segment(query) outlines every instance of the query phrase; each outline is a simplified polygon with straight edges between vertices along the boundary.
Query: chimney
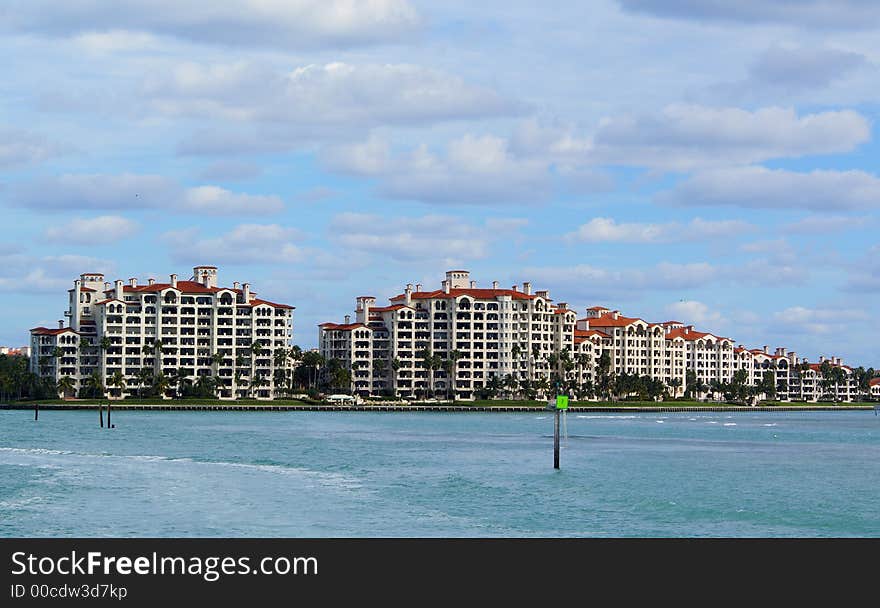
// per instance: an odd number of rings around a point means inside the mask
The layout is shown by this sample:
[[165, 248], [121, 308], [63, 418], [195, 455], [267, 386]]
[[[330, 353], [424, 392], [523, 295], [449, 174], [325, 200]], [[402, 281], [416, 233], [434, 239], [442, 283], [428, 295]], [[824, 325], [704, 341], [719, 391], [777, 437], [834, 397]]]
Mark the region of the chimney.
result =
[[453, 282], [449, 279], [445, 279], [442, 284], [444, 293], [448, 294], [451, 293], [452, 283]]
[[[405, 290], [405, 304], [410, 307], [412, 300], [412, 292], [413, 288], [412, 284], [407, 284]], [[444, 283], [444, 289], [445, 287], [445, 281]]]
[[344, 319], [346, 325], [350, 324], [350, 319], [351, 319], [350, 315], [345, 315]]
[[527, 295], [531, 295], [531, 282], [524, 282], [523, 285], [523, 292]]
[[243, 291], [243, 302], [248, 304], [251, 300], [250, 285], [249, 283], [243, 283], [242, 287]]
[[104, 290], [105, 292], [110, 290], [110, 283], [105, 281], [104, 284]]
[[534, 293], [539, 297], [540, 297], [544, 299], [550, 299], [549, 296], [549, 291], [547, 290], [539, 290]]
[[63, 329], [64, 327], [64, 321], [62, 320], [58, 320], [58, 327], [59, 329]]
[[[617, 320], [619, 317], [619, 311], [615, 310], [616, 311], [612, 311], [611, 315], [613, 320]], [[688, 329], [693, 329], [693, 326], [688, 326]]]
[[129, 285], [132, 287], [137, 287], [137, 279], [133, 277], [129, 279]]
[[123, 300], [123, 280], [116, 280], [115, 282], [114, 297], [119, 300]]
[[233, 287], [235, 290], [239, 290], [241, 289], [241, 285], [240, 282], [236, 281], [233, 282]]
[[565, 310], [567, 310], [567, 303], [565, 302], [559, 302], [557, 305], [558, 309]]
[[475, 289], [476, 287], [476, 282], [475, 280], [471, 280], [470, 283], [470, 287], [471, 289]]
[[819, 359], [819, 363], [821, 363], [825, 361], [825, 357], [822, 355], [820, 355]]
[[155, 284], [155, 279], [153, 278], [149, 278], [148, 281], [148, 285], [152, 286], [153, 285]]
[[511, 287], [512, 291], [517, 292], [518, 288], [519, 287], [515, 284]]
[[769, 346], [765, 345], [763, 347], [763, 352], [764, 354], [768, 354], [768, 347]]
[[421, 292], [422, 288], [422, 284], [421, 283], [417, 283], [415, 287], [416, 287], [416, 292]]
[[798, 363], [798, 360], [797, 355], [795, 351], [792, 351], [787, 354], [788, 358], [791, 363], [796, 364]]
[[172, 288], [177, 288], [177, 274], [171, 274], [170, 277], [170, 284]]
[[496, 280], [492, 282], [492, 288], [493, 290], [497, 290], [498, 288], [498, 281]]

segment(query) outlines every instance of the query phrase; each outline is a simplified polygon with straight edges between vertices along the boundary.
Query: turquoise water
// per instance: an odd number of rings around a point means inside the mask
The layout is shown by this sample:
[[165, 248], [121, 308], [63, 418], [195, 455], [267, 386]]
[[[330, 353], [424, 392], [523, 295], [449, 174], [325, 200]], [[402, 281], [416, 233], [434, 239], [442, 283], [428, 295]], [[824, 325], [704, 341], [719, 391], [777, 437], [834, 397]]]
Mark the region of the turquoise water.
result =
[[546, 414], [298, 412], [116, 412], [113, 430], [97, 428], [97, 412], [42, 411], [36, 424], [28, 411], [0, 411], [0, 536], [107, 536], [462, 537], [663, 536], [759, 537], [880, 536], [880, 420], [870, 411], [819, 412], [659, 414], [569, 414], [560, 472], [552, 469], [552, 417]]

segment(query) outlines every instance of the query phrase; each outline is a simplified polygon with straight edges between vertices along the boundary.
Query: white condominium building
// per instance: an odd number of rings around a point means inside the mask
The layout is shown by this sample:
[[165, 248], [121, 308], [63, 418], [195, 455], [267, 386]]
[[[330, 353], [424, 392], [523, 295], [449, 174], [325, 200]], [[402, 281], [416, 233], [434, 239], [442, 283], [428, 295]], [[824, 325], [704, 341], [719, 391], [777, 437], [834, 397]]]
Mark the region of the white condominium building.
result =
[[388, 306], [377, 307], [374, 296], [359, 296], [354, 320], [347, 315], [344, 323], [326, 323], [319, 325], [319, 349], [325, 360], [336, 359], [352, 372], [352, 391], [362, 395], [397, 394], [406, 397], [455, 391], [456, 398], [471, 399], [496, 378], [540, 383], [555, 376], [580, 385], [596, 382], [596, 367], [603, 353], [609, 354], [612, 374], [646, 376], [663, 381], [672, 396], [684, 395], [690, 371], [702, 397], [713, 393], [712, 386], [730, 381], [740, 368], [748, 372], [747, 383], [754, 386], [770, 371], [776, 379], [775, 399], [814, 401], [827, 398], [850, 401], [859, 397], [851, 369], [836, 359], [829, 359], [829, 365], [842, 371], [847, 380], [833, 384], [821, 381], [820, 364], [810, 364], [781, 348], [771, 355], [766, 348], [750, 350], [738, 345], [730, 338], [703, 331], [676, 321], [653, 323], [599, 306], [587, 309], [586, 317], [579, 319], [566, 303], [554, 304], [547, 291], [533, 291], [529, 282], [502, 290], [495, 281], [490, 289], [478, 287], [465, 270], [448, 271], [440, 289], [425, 291], [421, 285], [408, 284], [402, 294], [392, 297]]
[[[494, 377], [512, 376], [519, 379], [547, 378], [551, 372], [547, 358], [550, 353], [573, 349], [576, 314], [562, 304], [554, 305], [547, 291], [534, 291], [528, 282], [505, 289], [493, 283], [491, 288], [479, 288], [464, 269], [448, 271], [440, 289], [425, 291], [420, 284], [408, 284], [403, 293], [391, 298], [388, 306], [377, 307], [373, 296], [358, 296], [355, 321], [348, 316], [342, 324], [326, 323], [319, 325], [319, 349], [325, 359], [338, 359], [352, 371], [352, 391], [365, 395], [389, 392], [410, 396], [427, 392], [455, 392], [458, 398], [470, 399]], [[424, 356], [427, 352], [436, 360], [433, 366]]]
[[[102, 273], [85, 273], [75, 280], [68, 299], [68, 327], [60, 320], [57, 328], [38, 327], [31, 330], [32, 371], [57, 382], [66, 375], [73, 383], [68, 395], [79, 394], [95, 371], [108, 391], [116, 396], [134, 395], [143, 384], [146, 370], [155, 378], [161, 373], [167, 378], [186, 379], [194, 383], [206, 375], [216, 379], [216, 396], [230, 399], [240, 397], [270, 398], [276, 395], [292, 363], [287, 356], [292, 335], [293, 307], [257, 298], [249, 283], [234, 283], [232, 288], [217, 287], [217, 267], [197, 265], [190, 280], [181, 280], [173, 273], [165, 284], [149, 279], [146, 285], [138, 285], [137, 280], [106, 282]], [[122, 391], [107, 384], [118, 371], [124, 376], [126, 386]]]

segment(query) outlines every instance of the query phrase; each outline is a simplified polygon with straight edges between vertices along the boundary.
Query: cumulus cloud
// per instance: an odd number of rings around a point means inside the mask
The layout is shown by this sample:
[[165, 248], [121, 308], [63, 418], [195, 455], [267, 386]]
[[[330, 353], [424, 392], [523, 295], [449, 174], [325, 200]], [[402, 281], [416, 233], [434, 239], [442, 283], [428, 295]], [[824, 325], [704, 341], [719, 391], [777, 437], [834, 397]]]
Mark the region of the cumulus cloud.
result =
[[793, 306], [773, 314], [774, 321], [781, 326], [782, 330], [791, 333], [827, 334], [838, 333], [844, 330], [851, 331], [851, 324], [863, 321], [868, 321], [871, 317], [866, 311], [854, 308], [809, 308], [802, 306]]
[[58, 242], [82, 245], [93, 245], [116, 242], [130, 237], [137, 233], [139, 227], [136, 222], [120, 216], [105, 215], [92, 218], [79, 218], [66, 222], [48, 227], [45, 232], [46, 238], [53, 242]]
[[695, 300], [681, 300], [665, 307], [665, 312], [672, 318], [686, 324], [701, 324], [706, 323], [718, 325], [723, 323], [724, 319], [720, 312], [711, 310], [706, 304]]
[[296, 243], [304, 239], [303, 233], [297, 229], [274, 224], [240, 224], [227, 233], [216, 237], [202, 238], [200, 229], [195, 227], [166, 232], [161, 238], [170, 248], [172, 259], [182, 263], [196, 263], [206, 259], [230, 265], [251, 264], [271, 264], [298, 263], [306, 260], [307, 250]]
[[26, 32], [49, 36], [69, 36], [125, 30], [171, 36], [194, 42], [239, 46], [258, 46], [304, 49], [360, 45], [397, 40], [417, 29], [421, 23], [419, 15], [407, 0], [227, 0], [223, 2], [208, 0], [192, 0], [183, 3], [171, 0], [117, 0], [113, 3], [90, 0], [69, 0], [59, 3], [49, 0], [12, 0], [0, 17], [0, 28], [8, 32]]
[[523, 273], [539, 282], [547, 284], [554, 290], [590, 301], [600, 298], [614, 298], [640, 296], [648, 292], [681, 291], [704, 289], [713, 284], [740, 286], [777, 287], [803, 283], [809, 275], [809, 270], [797, 264], [786, 264], [765, 258], [754, 258], [741, 263], [725, 264], [714, 264], [707, 262], [694, 262], [684, 263], [662, 262], [653, 265], [625, 268], [602, 267], [588, 264], [576, 264], [568, 266], [535, 266], [524, 269]]
[[205, 213], [210, 215], [265, 214], [280, 212], [284, 206], [280, 198], [273, 195], [255, 195], [233, 192], [216, 186], [206, 185], [187, 188], [168, 178], [157, 175], [126, 174], [117, 175], [97, 174], [70, 174], [43, 179], [21, 185], [12, 190], [10, 200], [13, 205], [38, 210], [78, 209], [125, 210], [159, 208], [179, 212]]
[[344, 247], [357, 251], [385, 256], [401, 261], [445, 260], [451, 262], [463, 261], [486, 257], [492, 242], [495, 238], [515, 232], [526, 224], [517, 218], [497, 218], [488, 220], [483, 224], [472, 224], [454, 216], [428, 215], [417, 217], [399, 217], [391, 219], [371, 214], [343, 213], [333, 217], [329, 229], [334, 242]]
[[754, 163], [774, 158], [787, 158], [818, 154], [847, 152], [870, 139], [870, 125], [862, 115], [850, 110], [834, 111], [798, 116], [793, 108], [764, 108], [752, 112], [737, 108], [717, 108], [695, 105], [670, 105], [658, 115], [622, 116], [607, 119], [602, 122], [593, 138], [592, 157], [599, 163], [684, 171], [704, 167]]
[[807, 173], [769, 169], [762, 167], [737, 167], [700, 172], [678, 183], [673, 189], [663, 192], [655, 198], [662, 203], [684, 206], [733, 206], [749, 208], [783, 208], [833, 212], [847, 210], [880, 208], [880, 178], [860, 170], [839, 171], [829, 170], [817, 170]]
[[672, 243], [715, 239], [720, 237], [731, 238], [754, 230], [754, 226], [741, 220], [723, 220], [717, 221], [695, 218], [687, 223], [674, 222], [658, 223], [619, 223], [611, 218], [597, 217], [580, 226], [576, 230], [565, 235], [565, 239], [571, 242]]
[[867, 58], [863, 54], [831, 48], [790, 48], [775, 46], [765, 50], [749, 68], [750, 83], [784, 91], [794, 92], [827, 87], [833, 82], [868, 64]]
[[368, 64], [356, 65], [344, 63], [311, 64], [285, 72], [260, 64], [242, 61], [237, 63], [205, 65], [187, 62], [146, 80], [142, 93], [162, 114], [207, 117], [243, 122], [260, 122], [283, 125], [297, 133], [312, 134], [322, 126], [330, 129], [343, 125], [367, 128], [378, 125], [396, 124], [405, 125], [513, 114], [523, 110], [520, 105], [504, 99], [491, 89], [467, 83], [459, 77], [420, 66], [405, 64]]
[[436, 154], [423, 145], [399, 155], [392, 154], [389, 144], [375, 136], [363, 143], [331, 148], [325, 152], [323, 160], [328, 168], [346, 173], [378, 178], [378, 191], [385, 197], [436, 203], [488, 204], [503, 202], [514, 203], [545, 201], [551, 193], [552, 183], [547, 163], [537, 160], [519, 158], [511, 153], [506, 139], [490, 135], [478, 136], [468, 134], [449, 143], [444, 155]]
[[850, 110], [830, 111], [799, 116], [793, 108], [769, 107], [751, 111], [733, 107], [715, 107], [693, 104], [672, 104], [655, 113], [614, 115], [601, 120], [592, 133], [580, 133], [571, 125], [544, 125], [534, 120], [523, 121], [509, 141], [511, 150], [520, 157], [545, 158], [570, 171], [600, 165], [641, 167], [672, 171], [681, 171], [759, 162], [770, 159], [847, 152], [870, 139], [870, 124], [861, 114]]
[[19, 253], [12, 253], [0, 256], [0, 291], [20, 292], [24, 290], [31, 292], [63, 292], [73, 286], [73, 282], [82, 272], [104, 272], [109, 274], [115, 271], [114, 262], [93, 257], [68, 254], [42, 257]]
[[782, 231], [792, 234], [828, 234], [841, 232], [851, 230], [858, 230], [872, 227], [874, 223], [872, 219], [868, 217], [810, 215], [799, 220], [782, 226]]
[[59, 153], [59, 147], [48, 142], [39, 135], [26, 131], [0, 126], [0, 169], [28, 163], [41, 162]]
[[746, 24], [777, 24], [822, 29], [859, 29], [875, 27], [880, 21], [880, 8], [874, 0], [801, 0], [796, 2], [788, 1], [743, 0], [733, 3], [721, 0], [617, 0], [624, 10], [668, 18], [702, 21], [736, 22]]

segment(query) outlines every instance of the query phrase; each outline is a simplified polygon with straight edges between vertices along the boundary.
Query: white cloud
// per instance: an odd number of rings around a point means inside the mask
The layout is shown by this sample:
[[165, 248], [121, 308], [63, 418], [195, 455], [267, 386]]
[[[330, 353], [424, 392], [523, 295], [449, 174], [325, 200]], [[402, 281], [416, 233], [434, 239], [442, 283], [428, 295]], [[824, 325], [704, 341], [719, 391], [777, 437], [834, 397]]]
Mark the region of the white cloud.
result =
[[842, 216], [821, 216], [811, 215], [789, 224], [782, 227], [782, 231], [792, 234], [828, 234], [854, 230], [860, 230], [873, 227], [874, 223], [872, 219], [868, 217]]
[[16, 165], [43, 161], [55, 155], [59, 152], [58, 146], [49, 143], [39, 135], [29, 132], [0, 126], [0, 168], [10, 167]]
[[156, 36], [148, 33], [120, 29], [105, 31], [90, 31], [79, 34], [74, 37], [74, 43], [90, 53], [97, 54], [111, 54], [115, 53], [139, 51], [158, 48], [161, 42]]
[[171, 256], [176, 262], [197, 263], [202, 259], [231, 265], [252, 264], [274, 264], [299, 263], [305, 261], [308, 251], [296, 243], [304, 239], [303, 233], [297, 229], [274, 224], [240, 224], [229, 232], [213, 238], [200, 238], [200, 228], [190, 228], [166, 232], [161, 238], [171, 248]]
[[741, 220], [725, 220], [715, 221], [696, 218], [685, 224], [678, 222], [656, 223], [617, 223], [614, 219], [597, 217], [582, 225], [572, 232], [565, 235], [566, 240], [575, 242], [669, 243], [717, 239], [718, 237], [731, 238], [754, 230], [754, 226]]
[[51, 241], [83, 245], [95, 245], [115, 242], [128, 238], [137, 233], [139, 227], [137, 223], [124, 217], [107, 215], [88, 219], [78, 218], [59, 225], [51, 226], [45, 230], [46, 238]]
[[793, 92], [827, 87], [833, 82], [846, 76], [851, 72], [868, 64], [867, 58], [863, 54], [832, 48], [813, 48], [773, 46], [762, 53], [749, 69], [749, 80], [746, 84], [765, 86], [771, 89]]
[[880, 9], [874, 0], [810, 0], [788, 1], [740, 0], [734, 3], [718, 0], [617, 0], [625, 10], [669, 18], [703, 21], [737, 22], [747, 24], [777, 24], [825, 29], [858, 29], [875, 27], [880, 21]]
[[774, 321], [781, 325], [783, 331], [794, 333], [824, 334], [838, 333], [842, 331], [852, 331], [852, 324], [870, 320], [870, 316], [865, 310], [849, 308], [809, 308], [802, 306], [794, 306], [773, 314]]
[[285, 72], [256, 63], [241, 61], [236, 63], [203, 65], [189, 62], [177, 65], [168, 73], [160, 73], [148, 79], [143, 88], [143, 95], [161, 114], [206, 117], [232, 121], [270, 123], [274, 129], [283, 124], [293, 134], [316, 136], [321, 129], [331, 132], [341, 124], [365, 129], [376, 125], [397, 124], [406, 125], [514, 114], [522, 110], [521, 105], [506, 100], [490, 89], [467, 83], [459, 77], [421, 66], [405, 64], [368, 64], [356, 65], [344, 63], [311, 64]]
[[860, 170], [839, 171], [829, 170], [817, 170], [807, 173], [768, 169], [763, 167], [738, 167], [700, 172], [677, 184], [672, 190], [661, 193], [657, 198], [659, 202], [683, 206], [734, 206], [750, 208], [784, 208], [831, 212], [844, 210], [880, 208], [880, 178]]
[[391, 155], [389, 144], [374, 136], [364, 143], [328, 149], [324, 156], [325, 165], [338, 171], [378, 178], [378, 191], [386, 197], [437, 203], [477, 204], [539, 202], [549, 198], [552, 188], [548, 165], [542, 161], [518, 158], [509, 152], [507, 139], [489, 135], [479, 136], [469, 134], [449, 142], [444, 156], [435, 154], [423, 145], [399, 155]]
[[486, 231], [490, 222], [497, 229], [499, 224], [490, 220], [486, 225], [470, 224], [457, 217], [440, 215], [388, 218], [371, 214], [343, 213], [334, 217], [329, 228], [331, 241], [348, 249], [385, 256], [402, 261], [444, 260], [450, 262], [457, 262], [486, 257], [491, 243], [496, 236], [507, 234], [521, 225], [517, 222], [505, 222], [501, 232]]
[[31, 255], [14, 253], [7, 255], [0, 255], [0, 291], [20, 292], [43, 292], [62, 293], [73, 286], [73, 282], [82, 272], [104, 272], [110, 275], [115, 269], [115, 264], [110, 261], [93, 257], [67, 254], [63, 255], [37, 257]]
[[50, 0], [28, 0], [17, 2], [0, 16], [0, 27], [9, 32], [26, 32], [54, 36], [84, 35], [124, 30], [172, 36], [195, 42], [225, 45], [271, 46], [285, 48], [309, 48], [366, 44], [397, 40], [418, 28], [421, 22], [419, 15], [407, 0], [227, 0], [220, 2], [209, 0], [190, 0], [183, 2], [172, 0], [117, 0], [110, 6], [105, 2], [90, 0], [70, 0], [60, 3]]
[[711, 310], [706, 304], [695, 300], [681, 300], [665, 307], [665, 311], [674, 319], [686, 324], [701, 324], [705, 323], [718, 325], [723, 323], [724, 319], [720, 312]]
[[43, 211], [61, 209], [115, 209], [124, 210], [157, 208], [214, 215], [251, 214], [271, 214], [283, 210], [284, 205], [279, 197], [272, 195], [254, 195], [233, 192], [216, 186], [206, 185], [187, 188], [166, 177], [155, 175], [122, 174], [118, 175], [94, 174], [68, 174], [24, 184], [15, 188], [10, 199], [14, 205]]
[[794, 109], [770, 107], [752, 112], [737, 108], [719, 108], [681, 104], [668, 106], [658, 115], [620, 116], [603, 120], [594, 136], [590, 156], [598, 163], [684, 171], [697, 168], [752, 163], [774, 158], [789, 158], [809, 155], [847, 152], [870, 139], [870, 125], [864, 117], [852, 110], [834, 111], [798, 116]]
[[545, 158], [570, 171], [590, 166], [629, 166], [671, 171], [681, 171], [759, 162], [770, 159], [847, 152], [870, 139], [870, 124], [861, 114], [850, 110], [830, 111], [799, 116], [793, 108], [768, 107], [752, 111], [731, 107], [714, 107], [692, 104], [672, 104], [657, 113], [615, 115], [602, 119], [592, 133], [579, 134], [573, 126], [543, 125], [534, 120], [523, 121], [511, 137], [511, 151], [522, 157]]

